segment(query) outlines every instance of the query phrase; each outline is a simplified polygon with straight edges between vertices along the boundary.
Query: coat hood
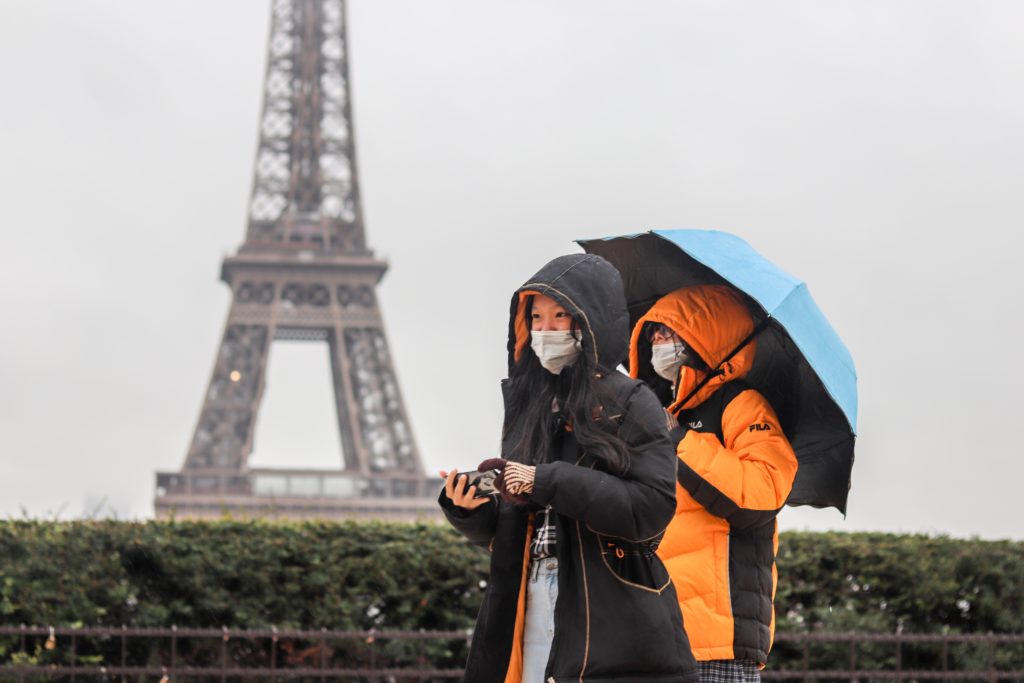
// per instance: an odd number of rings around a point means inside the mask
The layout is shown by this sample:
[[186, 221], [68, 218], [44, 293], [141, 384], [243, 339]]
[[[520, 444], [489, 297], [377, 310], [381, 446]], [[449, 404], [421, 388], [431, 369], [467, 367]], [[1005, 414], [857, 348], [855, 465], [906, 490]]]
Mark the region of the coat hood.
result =
[[608, 370], [613, 369], [626, 359], [629, 319], [621, 276], [614, 266], [601, 257], [590, 254], [572, 254], [558, 257], [549, 262], [515, 292], [511, 300], [508, 345], [508, 360], [510, 373], [521, 353], [530, 340], [529, 325], [524, 316], [526, 297], [536, 294], [546, 294], [567, 309], [578, 323], [582, 336], [582, 348], [595, 366]]
[[699, 405], [726, 382], [744, 377], [752, 368], [756, 351], [756, 340], [751, 339], [725, 363], [726, 358], [754, 332], [754, 322], [743, 301], [732, 289], [721, 285], [700, 285], [678, 289], [662, 297], [638, 320], [631, 334], [629, 356], [629, 372], [632, 377], [640, 377], [649, 381], [654, 376], [651, 367], [651, 346], [642, 333], [645, 323], [663, 323], [672, 329], [708, 366], [712, 372], [720, 371], [683, 405], [682, 402], [705, 373], [696, 373], [696, 381], [678, 382], [675, 395], [667, 409], [673, 413]]

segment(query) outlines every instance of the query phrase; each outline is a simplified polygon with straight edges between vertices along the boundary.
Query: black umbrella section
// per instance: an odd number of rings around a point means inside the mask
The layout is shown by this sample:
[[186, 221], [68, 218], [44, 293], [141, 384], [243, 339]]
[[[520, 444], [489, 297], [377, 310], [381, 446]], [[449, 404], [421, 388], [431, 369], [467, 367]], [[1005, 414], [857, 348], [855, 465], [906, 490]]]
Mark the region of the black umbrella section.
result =
[[[771, 319], [757, 338], [758, 345], [754, 365], [746, 380], [760, 391], [776, 410], [783, 428], [795, 451], [799, 465], [793, 488], [786, 504], [793, 506], [834, 507], [845, 515], [854, 455], [855, 438], [845, 416], [780, 324]], [[757, 310], [763, 318], [765, 312], [757, 305]]]
[[769, 317], [761, 305], [706, 266], [692, 258], [674, 244], [654, 234], [644, 234], [635, 237], [578, 241], [585, 251], [602, 256], [619, 270], [624, 282], [631, 326], [663, 295], [682, 287], [706, 284], [728, 285], [742, 294], [754, 320], [761, 330], [756, 336], [757, 350], [752, 370], [745, 379], [765, 396], [775, 409], [797, 456], [799, 465], [793, 489], [787, 501], [790, 506], [834, 507], [845, 515], [854, 456], [855, 437], [845, 416], [780, 323]]

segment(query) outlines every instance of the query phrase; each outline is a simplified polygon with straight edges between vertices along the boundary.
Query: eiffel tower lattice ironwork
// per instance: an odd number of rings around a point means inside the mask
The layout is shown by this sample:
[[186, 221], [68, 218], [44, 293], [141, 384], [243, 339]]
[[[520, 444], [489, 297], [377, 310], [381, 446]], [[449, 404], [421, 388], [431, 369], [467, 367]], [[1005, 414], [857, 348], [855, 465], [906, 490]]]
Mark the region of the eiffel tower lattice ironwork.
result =
[[[435, 515], [438, 480], [425, 477], [390, 356], [375, 289], [388, 266], [367, 248], [360, 200], [349, 93], [344, 0], [273, 0], [263, 107], [246, 239], [236, 254], [223, 260], [221, 278], [232, 290], [232, 302], [199, 419], [181, 472], [157, 474], [157, 516], [209, 517], [229, 512], [290, 517], [365, 517], [409, 519]], [[276, 339], [328, 343], [344, 462], [339, 470], [255, 469], [248, 466], [271, 342]]]

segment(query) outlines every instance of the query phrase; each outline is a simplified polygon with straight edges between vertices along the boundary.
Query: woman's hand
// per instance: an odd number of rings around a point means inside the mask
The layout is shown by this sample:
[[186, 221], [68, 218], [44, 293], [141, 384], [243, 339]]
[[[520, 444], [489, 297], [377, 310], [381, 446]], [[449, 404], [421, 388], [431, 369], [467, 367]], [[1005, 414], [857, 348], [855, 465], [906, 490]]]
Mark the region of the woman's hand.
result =
[[468, 476], [464, 474], [460, 476], [456, 468], [448, 472], [440, 471], [440, 476], [445, 479], [445, 492], [447, 496], [457, 506], [466, 509], [473, 510], [489, 502], [491, 497], [475, 498], [476, 486], [470, 486], [466, 491], [466, 485], [468, 481]]

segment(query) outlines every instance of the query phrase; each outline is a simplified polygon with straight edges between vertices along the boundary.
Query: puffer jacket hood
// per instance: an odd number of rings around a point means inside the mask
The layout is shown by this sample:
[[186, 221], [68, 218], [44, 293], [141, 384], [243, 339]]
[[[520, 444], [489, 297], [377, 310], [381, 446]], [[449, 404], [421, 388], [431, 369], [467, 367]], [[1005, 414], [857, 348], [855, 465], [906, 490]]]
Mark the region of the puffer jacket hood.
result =
[[[672, 329], [717, 374], [684, 404], [684, 399], [693, 389], [696, 382], [678, 382], [674, 399], [667, 409], [673, 413], [699, 405], [725, 383], [746, 376], [752, 368], [756, 352], [756, 340], [751, 339], [730, 358], [725, 360], [754, 331], [754, 323], [743, 301], [730, 288], [720, 285], [699, 285], [678, 289], [662, 297], [639, 319], [632, 332], [629, 350], [629, 371], [632, 378], [640, 377], [650, 382], [655, 379], [651, 373], [651, 346], [643, 334], [643, 326], [648, 323], [663, 323]], [[697, 373], [697, 381], [704, 378], [704, 373]]]
[[582, 348], [596, 368], [614, 369], [626, 358], [629, 321], [621, 275], [607, 260], [593, 254], [573, 254], [558, 257], [549, 262], [514, 293], [511, 303], [508, 342], [508, 360], [510, 374], [522, 351], [529, 342], [529, 325], [524, 316], [526, 297], [539, 293], [550, 297], [566, 308], [578, 323], [582, 336]]

